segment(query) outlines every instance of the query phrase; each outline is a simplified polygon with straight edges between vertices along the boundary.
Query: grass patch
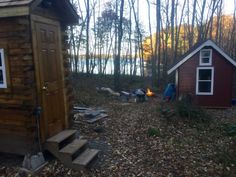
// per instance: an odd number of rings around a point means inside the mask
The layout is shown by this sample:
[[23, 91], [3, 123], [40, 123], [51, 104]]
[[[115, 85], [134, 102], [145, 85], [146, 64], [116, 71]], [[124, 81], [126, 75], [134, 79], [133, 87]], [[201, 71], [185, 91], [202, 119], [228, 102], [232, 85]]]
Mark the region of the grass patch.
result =
[[223, 130], [225, 135], [232, 136], [236, 136], [236, 124], [223, 124], [222, 127]]
[[148, 132], [147, 132], [149, 137], [154, 137], [152, 136], [159, 137], [161, 136], [161, 133], [159, 129], [158, 128], [150, 127], [149, 129], [148, 127]]

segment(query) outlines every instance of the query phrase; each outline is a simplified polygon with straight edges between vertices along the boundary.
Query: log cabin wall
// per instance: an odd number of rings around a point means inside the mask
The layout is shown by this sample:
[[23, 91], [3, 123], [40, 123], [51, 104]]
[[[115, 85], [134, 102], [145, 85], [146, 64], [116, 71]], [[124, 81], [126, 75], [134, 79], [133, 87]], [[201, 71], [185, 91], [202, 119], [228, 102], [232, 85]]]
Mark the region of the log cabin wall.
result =
[[32, 49], [30, 23], [29, 17], [12, 17], [8, 18], [0, 18], [0, 48], [4, 48], [7, 76], [7, 89], [0, 88], [0, 93], [0, 152], [11, 152], [23, 154], [33, 149], [36, 129], [35, 119], [32, 114], [37, 102], [34, 69], [33, 54]]
[[67, 125], [68, 127], [71, 126], [71, 123], [73, 115], [73, 109], [74, 101], [73, 103], [74, 97], [74, 93], [72, 85], [70, 79], [71, 79], [71, 75], [70, 62], [69, 63], [70, 56], [68, 52], [69, 50], [69, 43], [68, 38], [67, 29], [66, 25], [62, 25], [61, 27], [62, 43], [62, 55], [63, 59], [64, 75], [64, 88], [65, 94], [66, 100], [65, 98], [66, 105], [66, 109], [68, 117], [68, 122], [67, 120], [68, 125]]
[[[38, 149], [36, 119], [33, 115], [33, 111], [39, 104], [41, 98], [37, 85], [36, 69], [34, 54], [32, 23], [31, 14], [60, 22], [61, 26], [61, 36], [59, 37], [61, 41], [63, 64], [62, 62], [63, 70], [63, 79], [66, 115], [65, 120], [66, 129], [68, 127], [72, 116], [73, 100], [73, 89], [70, 83], [70, 70], [68, 50], [69, 46], [67, 33], [66, 33], [68, 24], [76, 22], [77, 15], [69, 16], [68, 15], [67, 20], [61, 18], [62, 14], [57, 12], [58, 8], [48, 9], [43, 9], [38, 6], [26, 16], [8, 17], [0, 18], [0, 48], [4, 48], [5, 63], [6, 61], [7, 89], [0, 88], [0, 152], [14, 153], [23, 155], [29, 152], [33, 152]], [[55, 1], [62, 9], [66, 10], [65, 13], [69, 13], [68, 12], [61, 3], [65, 2], [59, 1]]]

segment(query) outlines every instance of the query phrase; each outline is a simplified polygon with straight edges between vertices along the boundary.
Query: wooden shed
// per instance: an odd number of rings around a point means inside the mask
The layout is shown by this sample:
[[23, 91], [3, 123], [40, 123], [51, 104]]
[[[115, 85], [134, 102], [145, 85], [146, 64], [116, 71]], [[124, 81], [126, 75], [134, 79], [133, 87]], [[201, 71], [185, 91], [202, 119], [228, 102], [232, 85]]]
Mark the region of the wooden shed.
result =
[[39, 137], [37, 131], [37, 119], [39, 120], [40, 144], [42, 144], [50, 137], [67, 128], [72, 106], [71, 97], [71, 88], [68, 83], [69, 70], [67, 48], [68, 48], [66, 30], [68, 25], [78, 24], [78, 17], [76, 12], [68, 0], [0, 0], [0, 152], [6, 152], [22, 154], [33, 151], [39, 147], [38, 144]]
[[205, 107], [214, 107], [221, 108], [230, 107], [232, 102], [233, 97], [236, 91], [232, 88], [235, 88], [235, 79], [234, 79], [236, 68], [236, 61], [229, 56], [211, 40], [207, 40], [198, 44], [197, 44], [189, 51], [175, 64], [168, 70], [168, 74], [175, 72], [175, 78], [177, 94], [177, 98], [187, 94], [191, 96], [192, 102], [197, 105]]

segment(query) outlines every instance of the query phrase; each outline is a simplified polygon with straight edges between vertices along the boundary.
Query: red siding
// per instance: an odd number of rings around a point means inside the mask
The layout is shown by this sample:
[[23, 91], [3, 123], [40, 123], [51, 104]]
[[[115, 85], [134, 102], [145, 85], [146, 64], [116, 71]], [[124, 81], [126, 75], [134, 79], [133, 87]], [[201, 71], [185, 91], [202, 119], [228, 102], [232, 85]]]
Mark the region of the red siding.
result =
[[192, 95], [193, 101], [196, 104], [200, 106], [215, 107], [230, 107], [231, 105], [232, 95], [233, 79], [234, 69], [235, 69], [233, 65], [221, 56], [218, 52], [213, 49], [212, 52], [212, 67], [214, 67], [214, 78], [213, 95], [205, 96], [207, 95], [196, 95], [196, 71], [198, 66], [199, 68], [199, 52], [196, 54], [181, 66], [179, 68], [178, 95], [180, 96], [187, 93]]
[[[235, 73], [234, 71], [233, 84], [233, 89], [232, 98], [235, 99], [236, 99], [236, 72]], [[236, 70], [236, 69], [235, 67], [235, 72]]]

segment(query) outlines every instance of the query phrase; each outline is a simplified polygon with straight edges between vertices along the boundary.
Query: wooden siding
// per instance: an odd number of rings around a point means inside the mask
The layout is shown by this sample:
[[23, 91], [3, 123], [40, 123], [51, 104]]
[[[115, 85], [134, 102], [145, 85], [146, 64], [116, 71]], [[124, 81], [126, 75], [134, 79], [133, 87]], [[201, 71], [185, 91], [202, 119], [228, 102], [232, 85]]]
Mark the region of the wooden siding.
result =
[[[16, 17], [0, 18], [0, 48], [4, 48], [5, 58], [7, 67], [7, 81], [8, 87], [5, 89], [0, 89], [0, 152], [7, 152], [20, 154], [24, 154], [30, 151], [34, 151], [38, 146], [36, 139], [36, 120], [33, 114], [33, 112], [36, 106], [40, 105], [41, 94], [40, 96], [41, 89], [37, 87], [36, 67], [35, 63], [33, 43], [32, 42], [34, 31], [32, 31], [31, 16], [22, 16], [20, 17]], [[62, 62], [63, 72], [63, 79], [66, 113], [65, 121], [66, 127], [70, 127], [68, 123], [71, 120], [73, 103], [73, 89], [69, 82], [70, 75], [69, 56], [67, 52], [69, 47], [68, 42], [68, 38], [66, 32], [66, 26], [68, 23], [61, 22], [61, 32], [62, 36], [58, 38], [63, 42], [61, 46], [62, 50], [63, 64]], [[57, 15], [57, 13], [50, 12], [46, 13], [41, 13], [36, 10], [33, 13], [45, 18], [49, 22], [56, 19], [57, 23], [61, 20]], [[47, 15], [52, 14], [54, 15]]]
[[236, 68], [234, 68], [233, 82], [233, 84], [232, 97], [234, 99], [236, 99]]
[[69, 127], [71, 123], [73, 115], [74, 96], [73, 88], [71, 83], [70, 80], [70, 74], [71, 74], [70, 70], [70, 66], [69, 61], [70, 57], [68, 53], [69, 50], [68, 35], [66, 32], [67, 27], [62, 25], [61, 27], [62, 33], [61, 31], [62, 36], [61, 41], [62, 39], [62, 54], [63, 58], [64, 76], [64, 91], [65, 95], [66, 111], [68, 116], [67, 117], [68, 120], [66, 120], [66, 127]]
[[[21, 152], [15, 151], [17, 153], [23, 153], [29, 150], [25, 143], [25, 139], [31, 141], [35, 134], [35, 124], [33, 116], [32, 117], [33, 110], [36, 104], [36, 91], [35, 84], [34, 67], [32, 51], [31, 39], [30, 22], [28, 17], [20, 17], [16, 18], [12, 17], [13, 18], [5, 18], [0, 20], [0, 47], [4, 48], [6, 58], [7, 80], [8, 85], [6, 89], [0, 89], [0, 134], [1, 136], [0, 143], [2, 146], [0, 148], [1, 151], [9, 151], [8, 148], [4, 150], [4, 144], [10, 147], [10, 143], [13, 147], [15, 145], [14, 141], [7, 140], [11, 137], [16, 140], [18, 136], [21, 137], [18, 142], [23, 146], [24, 143], [24, 148], [18, 147]], [[21, 138], [23, 141], [19, 142]]]
[[194, 56], [181, 66], [180, 66], [178, 70], [179, 72], [178, 90], [179, 88], [178, 95], [180, 96], [184, 94], [191, 94], [194, 103], [201, 106], [212, 107], [230, 107], [231, 105], [232, 93], [232, 89], [233, 85], [232, 84], [233, 80], [234, 66], [223, 58], [218, 52], [213, 49], [212, 52], [212, 65], [214, 68], [214, 81], [213, 92], [214, 92], [212, 96], [210, 94], [209, 96], [205, 95], [196, 95], [196, 68], [199, 67], [199, 52], [196, 54]]
[[8, 89], [0, 89], [0, 103], [1, 107], [12, 107], [22, 109], [31, 109], [35, 104], [35, 85], [34, 68], [32, 52], [30, 25], [28, 17], [22, 17], [20, 18], [8, 18], [0, 20], [0, 47], [2, 46], [5, 50], [5, 54], [7, 58], [7, 66], [6, 66], [8, 73]]
[[[7, 62], [8, 80], [7, 78], [8, 85], [8, 89], [0, 89], [0, 145], [0, 152], [12, 152], [20, 154], [24, 154], [32, 150], [31, 146], [35, 145], [36, 131], [36, 127], [35, 118], [32, 113], [37, 104], [37, 100], [39, 100], [39, 94], [38, 96], [36, 90], [35, 70], [33, 54], [31, 30], [29, 17], [19, 17], [15, 18], [6, 18], [0, 20], [0, 47], [4, 48]], [[66, 125], [68, 128], [68, 123], [72, 115], [73, 97], [73, 90], [69, 80], [70, 75], [68, 62], [69, 58], [67, 51], [68, 47], [67, 40], [66, 27], [62, 27], [62, 43], [64, 75], [64, 82], [66, 106]], [[14, 139], [14, 141], [9, 141], [9, 138]]]

